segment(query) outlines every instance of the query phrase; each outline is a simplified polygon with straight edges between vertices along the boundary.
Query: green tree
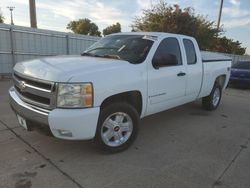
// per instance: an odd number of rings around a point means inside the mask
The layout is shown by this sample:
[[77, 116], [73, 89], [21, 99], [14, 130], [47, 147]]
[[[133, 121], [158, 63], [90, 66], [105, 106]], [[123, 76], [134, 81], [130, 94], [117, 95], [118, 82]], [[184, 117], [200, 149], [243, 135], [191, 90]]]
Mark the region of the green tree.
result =
[[224, 36], [225, 37], [218, 38], [215, 49], [216, 50], [220, 52], [228, 53], [233, 54], [244, 55], [246, 52], [246, 48], [242, 47], [241, 48], [241, 43], [239, 41], [235, 41], [231, 39], [229, 39]]
[[103, 30], [103, 34], [104, 36], [107, 35], [114, 33], [122, 32], [121, 31], [121, 25], [118, 21], [117, 23], [107, 27], [104, 29]]
[[4, 19], [2, 15], [0, 15], [0, 23], [4, 23]]
[[4, 17], [3, 17], [0, 9], [0, 23], [4, 23]]
[[72, 21], [67, 24], [67, 29], [69, 29], [73, 31], [74, 33], [87, 35], [94, 36], [101, 36], [101, 32], [99, 30], [98, 26], [90, 20], [87, 18], [83, 18], [85, 19], [81, 19], [74, 21]]
[[[220, 37], [223, 31], [222, 27], [218, 30], [217, 30], [213, 21], [208, 21], [205, 16], [200, 15], [196, 15], [193, 8], [189, 7], [182, 9], [177, 5], [172, 6], [168, 5], [165, 1], [161, 0], [160, 2], [151, 8], [143, 10], [143, 15], [140, 17], [136, 17], [133, 22], [132, 27], [133, 31], [149, 31], [164, 32], [182, 34], [194, 37], [198, 41], [199, 45], [202, 50], [207, 50], [223, 52], [240, 54], [245, 53], [245, 48], [242, 48], [240, 43], [237, 40], [236, 42], [231, 39], [227, 39], [226, 37]], [[226, 48], [223, 46], [226, 41], [230, 47]]]

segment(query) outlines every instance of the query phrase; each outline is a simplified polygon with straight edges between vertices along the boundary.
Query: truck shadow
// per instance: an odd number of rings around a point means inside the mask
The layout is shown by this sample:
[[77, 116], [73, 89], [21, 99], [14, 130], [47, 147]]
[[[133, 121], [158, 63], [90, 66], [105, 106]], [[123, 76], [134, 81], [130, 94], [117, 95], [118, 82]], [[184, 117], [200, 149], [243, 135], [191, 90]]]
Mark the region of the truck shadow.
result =
[[[201, 109], [200, 101], [196, 101], [191, 103], [165, 111], [143, 118], [141, 121], [140, 129], [137, 140], [135, 142], [130, 148], [121, 153], [125, 153], [144, 148], [147, 152], [146, 145], [151, 148], [154, 145], [158, 145], [161, 140], [163, 139], [167, 140], [172, 141], [173, 132], [181, 128], [182, 129], [189, 125], [183, 122], [183, 118], [192, 119], [198, 118], [200, 121], [200, 118], [207, 118], [213, 114], [213, 112], [208, 112]], [[32, 144], [36, 147], [49, 153], [55, 153], [59, 154], [53, 156], [63, 156], [65, 152], [69, 154], [82, 156], [101, 155], [110, 155], [110, 153], [103, 151], [96, 147], [93, 140], [87, 141], [79, 141], [61, 140], [53, 137], [45, 131], [41, 129], [31, 132], [27, 132], [23, 129], [21, 134], [24, 139], [28, 139], [28, 142]], [[68, 160], [62, 159], [58, 159], [59, 162], [61, 160], [66, 161]], [[46, 132], [47, 136], [44, 136]]]

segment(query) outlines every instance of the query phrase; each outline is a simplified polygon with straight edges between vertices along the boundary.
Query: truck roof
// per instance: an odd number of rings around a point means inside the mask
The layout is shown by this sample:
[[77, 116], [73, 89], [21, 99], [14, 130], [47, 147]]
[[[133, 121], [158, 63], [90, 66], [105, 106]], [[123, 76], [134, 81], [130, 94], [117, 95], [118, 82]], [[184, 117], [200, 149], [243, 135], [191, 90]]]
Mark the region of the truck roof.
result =
[[122, 32], [120, 33], [115, 33], [110, 35], [147, 35], [159, 37], [159, 38], [172, 36], [173, 37], [181, 37], [190, 38], [194, 39], [195, 38], [185, 35], [171, 33], [161, 32]]

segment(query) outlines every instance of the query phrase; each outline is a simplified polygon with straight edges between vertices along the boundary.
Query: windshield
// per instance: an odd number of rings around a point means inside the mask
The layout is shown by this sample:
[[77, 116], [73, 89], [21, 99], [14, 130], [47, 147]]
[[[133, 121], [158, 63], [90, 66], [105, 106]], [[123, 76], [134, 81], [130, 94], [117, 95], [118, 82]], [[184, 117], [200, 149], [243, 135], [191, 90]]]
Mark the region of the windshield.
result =
[[111, 36], [108, 36], [100, 40], [94, 44], [87, 50], [81, 55], [86, 56], [92, 56], [97, 57], [112, 58], [125, 60], [131, 63], [136, 64], [142, 63], [145, 59], [153, 43], [153, 41], [148, 39], [144, 36], [140, 35], [115, 35]]
[[241, 69], [246, 69], [250, 70], [250, 61], [240, 61], [242, 62], [238, 62], [233, 65], [232, 68]]

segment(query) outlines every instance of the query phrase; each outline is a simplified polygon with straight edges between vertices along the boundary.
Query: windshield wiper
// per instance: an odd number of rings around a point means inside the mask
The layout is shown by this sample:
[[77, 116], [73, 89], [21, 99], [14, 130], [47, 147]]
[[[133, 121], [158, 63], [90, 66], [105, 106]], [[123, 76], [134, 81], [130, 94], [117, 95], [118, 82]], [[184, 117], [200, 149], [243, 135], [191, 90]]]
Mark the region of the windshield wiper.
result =
[[116, 55], [104, 54], [106, 55], [97, 55], [87, 52], [85, 52], [80, 55], [82, 56], [86, 56], [95, 57], [106, 58], [117, 59], [121, 59], [120, 56]]
[[90, 52], [95, 50], [104, 49], [114, 49], [118, 50], [120, 48], [112, 47], [96, 47], [98, 48], [94, 48], [87, 51]]
[[119, 55], [115, 55], [106, 54], [102, 56], [102, 57], [106, 58], [117, 59], [121, 60], [121, 59]]
[[85, 56], [96, 57], [103, 57], [98, 55], [97, 55], [87, 52], [85, 52], [81, 54], [81, 56]]
[[80, 55], [82, 56], [88, 56], [93, 57], [106, 58], [117, 59], [121, 60], [120, 56], [118, 55], [107, 54], [103, 55], [97, 55], [87, 52], [85, 52]]

